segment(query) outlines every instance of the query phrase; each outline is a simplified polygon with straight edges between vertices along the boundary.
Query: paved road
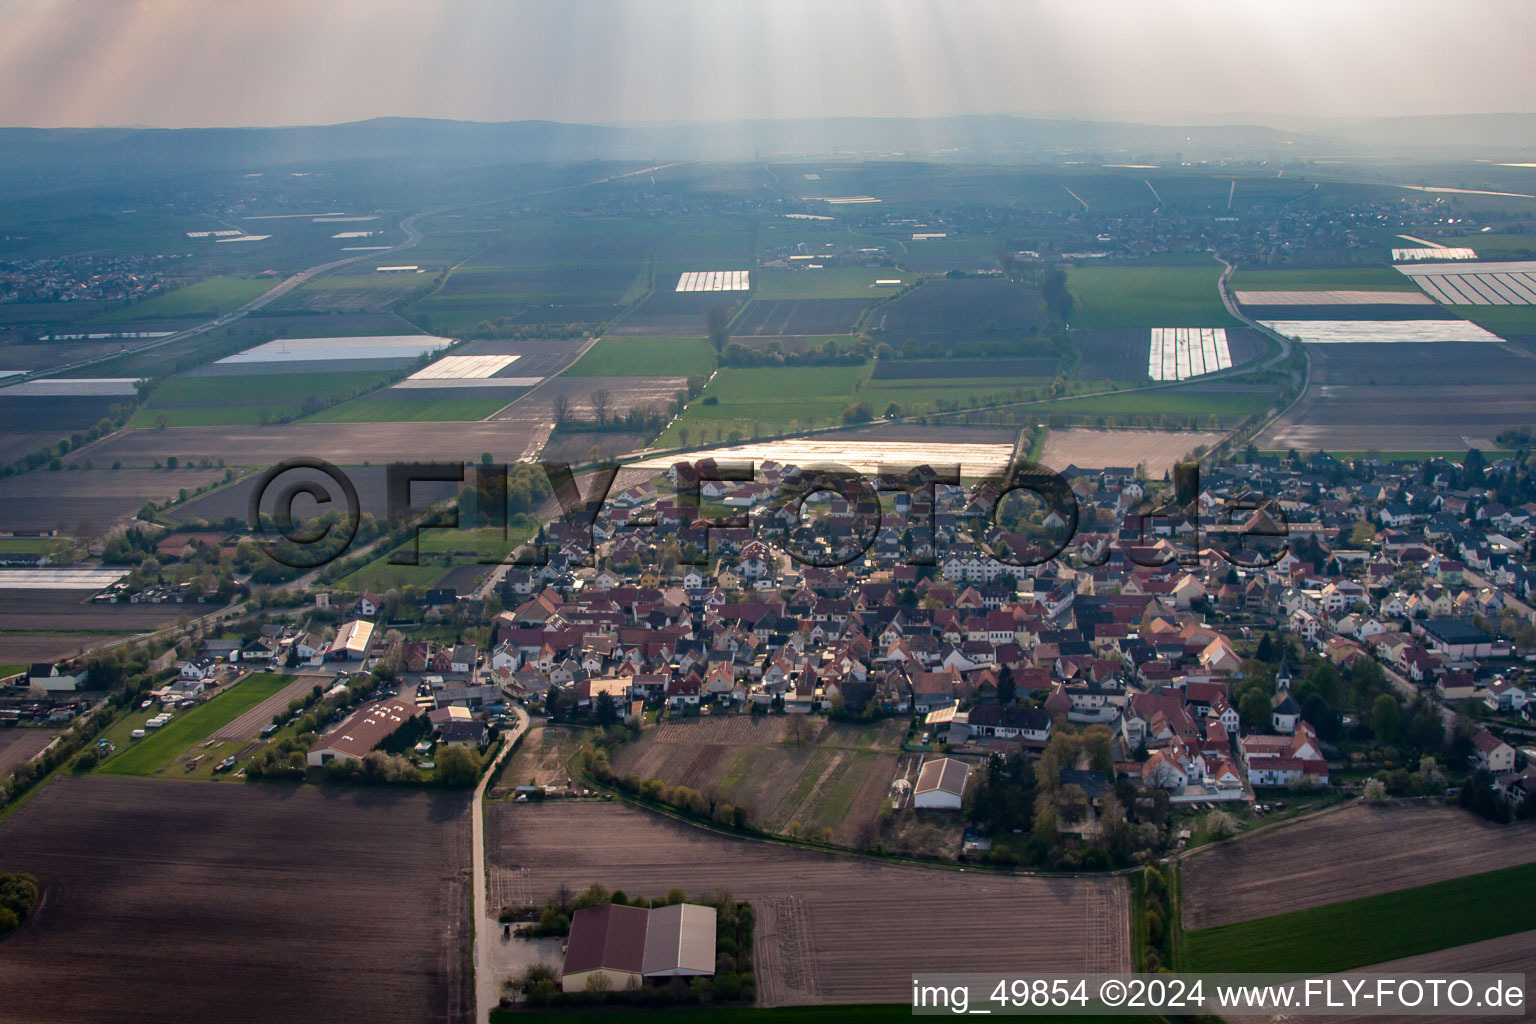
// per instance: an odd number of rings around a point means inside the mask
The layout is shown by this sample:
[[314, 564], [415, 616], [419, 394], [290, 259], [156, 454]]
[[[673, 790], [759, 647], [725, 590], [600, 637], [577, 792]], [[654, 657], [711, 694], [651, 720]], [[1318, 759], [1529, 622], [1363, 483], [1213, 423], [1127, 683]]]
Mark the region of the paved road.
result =
[[[502, 761], [509, 755], [514, 741], [526, 731], [530, 720], [521, 706], [513, 705], [518, 720], [516, 726], [508, 733], [495, 760], [482, 777], [475, 791], [472, 804], [472, 880], [474, 891], [473, 943], [472, 954], [475, 977], [476, 1024], [488, 1024], [491, 1010], [498, 1005], [503, 979], [490, 966], [491, 959], [489, 944], [499, 926], [489, 908], [489, 879], [485, 857], [484, 800], [491, 779]], [[483, 946], [486, 950], [483, 970], [481, 951]]]

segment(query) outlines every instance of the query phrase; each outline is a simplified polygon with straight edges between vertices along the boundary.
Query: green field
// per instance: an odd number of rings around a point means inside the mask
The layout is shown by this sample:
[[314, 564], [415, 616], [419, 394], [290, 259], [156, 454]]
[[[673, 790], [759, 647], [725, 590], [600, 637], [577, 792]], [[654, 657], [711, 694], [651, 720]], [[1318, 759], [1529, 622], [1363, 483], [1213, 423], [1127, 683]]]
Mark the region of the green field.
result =
[[[1371, 267], [1310, 268], [1304, 269], [1240, 269], [1235, 271], [1229, 281], [1230, 290], [1284, 290], [1307, 291], [1336, 290], [1385, 290], [1414, 292], [1420, 290], [1407, 277], [1389, 266]], [[1408, 242], [1400, 242], [1404, 246], [1410, 246]]]
[[1074, 328], [1237, 326], [1238, 322], [1228, 314], [1220, 298], [1218, 286], [1221, 268], [1213, 262], [1210, 266], [1106, 267], [1073, 268], [1068, 271], [1068, 286], [1077, 301], [1077, 310], [1070, 319]]
[[1491, 232], [1486, 234], [1476, 234], [1462, 237], [1437, 239], [1444, 246], [1473, 248], [1481, 259], [1531, 259], [1536, 256], [1536, 234], [1504, 234]]
[[706, 340], [701, 338], [678, 338], [636, 339], [607, 337], [599, 340], [572, 366], [564, 372], [569, 376], [672, 376], [707, 375], [713, 367], [713, 352]]
[[6, 554], [25, 553], [39, 553], [49, 550], [52, 546], [65, 542], [68, 538], [54, 537], [0, 537], [0, 553]]
[[337, 587], [349, 590], [369, 589], [378, 592], [408, 586], [431, 587], [455, 567], [470, 565], [484, 565], [501, 560], [532, 534], [531, 530], [511, 527], [504, 536], [498, 529], [425, 529], [419, 534], [418, 565], [392, 564], [389, 559], [398, 552], [410, 550], [410, 542], [382, 555], [338, 581]]
[[1332, 972], [1361, 967], [1530, 930], [1536, 922], [1536, 863], [1505, 869], [1264, 918], [1187, 933], [1188, 960], [1183, 969], [1208, 972]]
[[107, 323], [149, 319], [164, 319], [186, 317], [215, 317], [230, 312], [265, 293], [279, 283], [278, 279], [215, 277], [151, 298], [100, 317], [94, 322]]
[[[754, 428], [764, 432], [829, 425], [839, 421], [845, 407], [859, 400], [858, 393], [871, 372], [870, 364], [847, 366], [755, 368], [725, 368], [716, 375], [700, 397], [691, 402], [684, 415], [663, 433], [660, 444], [681, 444], [680, 428], [689, 428], [691, 443], [705, 441], [705, 430], [712, 439], [718, 429], [723, 437], [737, 429], [750, 438]], [[718, 404], [706, 405], [704, 400], [713, 397]]]
[[906, 284], [917, 282], [917, 275], [890, 268], [873, 269], [846, 267], [826, 267], [815, 270], [769, 270], [753, 272], [754, 298], [759, 300], [851, 298], [866, 299], [887, 297], [898, 293], [902, 289], [888, 286], [874, 287], [876, 279], [900, 279]]
[[1166, 415], [1176, 420], [1176, 426], [1189, 416], [1197, 416], [1201, 430], [1205, 428], [1207, 416], [1216, 415], [1224, 420], [1239, 419], [1271, 407], [1273, 399], [1270, 395], [1251, 393], [1214, 393], [1207, 395], [1181, 393], [1157, 389], [1093, 396], [1029, 406], [1043, 415], [1055, 412], [1063, 412], [1073, 416], [1092, 415], [1118, 416], [1133, 415]]
[[339, 371], [318, 373], [262, 374], [173, 378], [156, 387], [147, 404], [136, 412], [129, 425], [135, 428], [153, 428], [160, 414], [167, 417], [167, 426], [243, 425], [263, 423], [263, 413], [270, 417], [290, 417], [300, 414], [307, 399], [336, 403], [386, 384], [395, 371]]
[[1447, 306], [1451, 311], [1480, 326], [1502, 336], [1518, 335], [1516, 336], [1536, 335], [1536, 306], [1498, 306], [1494, 305], [1472, 306]]
[[205, 739], [217, 729], [248, 711], [292, 682], [290, 677], [258, 673], [250, 676], [207, 702], [184, 712], [178, 711], [172, 721], [152, 734], [124, 749], [122, 742], [118, 742], [119, 752], [103, 763], [98, 770], [102, 774], [124, 776], [148, 776], [161, 772], [172, 759]]
[[510, 403], [522, 393], [524, 389], [507, 388], [498, 390], [505, 393], [492, 398], [426, 399], [365, 396], [324, 410], [307, 418], [306, 422], [421, 422], [476, 421], [485, 419]]

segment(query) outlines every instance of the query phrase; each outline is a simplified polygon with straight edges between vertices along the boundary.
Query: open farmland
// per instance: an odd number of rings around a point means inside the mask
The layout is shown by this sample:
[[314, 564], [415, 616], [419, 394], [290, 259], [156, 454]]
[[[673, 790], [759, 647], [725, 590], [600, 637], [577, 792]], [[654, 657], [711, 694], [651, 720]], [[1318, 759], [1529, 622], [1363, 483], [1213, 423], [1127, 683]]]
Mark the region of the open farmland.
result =
[[733, 428], [749, 438], [757, 430], [785, 430], [837, 423], [848, 406], [857, 401], [857, 394], [870, 371], [867, 365], [766, 368], [725, 368], [715, 375], [701, 396], [690, 403], [685, 413], [664, 432], [658, 444], [680, 444], [681, 428], [689, 428], [694, 439], [704, 440], [704, 431], [719, 432], [722, 441]]
[[[1472, 973], [1524, 974], [1528, 977], [1536, 973], [1536, 930], [1519, 933], [1371, 965], [1370, 973], [1418, 976], [1442, 976]], [[1416, 1015], [1413, 1020], [1418, 1024], [1497, 1024], [1511, 1020], [1509, 1015]], [[1319, 1024], [1366, 1024], [1380, 1016], [1313, 1016]], [[1273, 1017], [1250, 1017], [1228, 1014], [1223, 1018], [1235, 1024], [1268, 1024]]]
[[[1511, 865], [1536, 862], [1536, 825], [1496, 826], [1455, 807], [1411, 805], [1381, 808], [1352, 804], [1252, 838], [1206, 847], [1183, 862], [1183, 925], [1192, 931], [1416, 886]], [[1358, 870], [1360, 864], [1370, 864], [1370, 871]]]
[[[487, 809], [493, 905], [545, 901], [563, 884], [577, 891], [594, 882], [635, 895], [662, 895], [675, 885], [705, 893], [719, 888], [753, 903], [757, 916], [755, 958], [759, 1003], [770, 1006], [793, 1004], [908, 1002], [913, 971], [1015, 971], [1022, 962], [1037, 970], [1119, 971], [1130, 969], [1128, 893], [1123, 880], [1110, 878], [1039, 878], [934, 870], [727, 838], [613, 803], [559, 802], [531, 804], [494, 803]], [[989, 908], [985, 915], [975, 912], [979, 900]]]
[[1188, 327], [1220, 327], [1239, 326], [1222, 304], [1218, 287], [1221, 269], [1214, 261], [1208, 266], [1139, 267], [1097, 267], [1073, 268], [1068, 271], [1068, 285], [1078, 305], [1070, 321], [1074, 328], [1108, 328], [1165, 326]]
[[1324, 292], [1347, 291], [1382, 291], [1399, 292], [1410, 298], [1419, 294], [1417, 287], [1395, 269], [1385, 266], [1347, 266], [1293, 269], [1241, 268], [1235, 271], [1229, 280], [1229, 287], [1236, 293], [1270, 291], [1279, 292], [1311, 291]]
[[114, 407], [131, 401], [131, 397], [103, 395], [60, 396], [16, 393], [15, 387], [0, 388], [0, 464], [16, 460], [44, 447], [51, 447], [76, 432], [87, 430], [112, 413]]
[[153, 780], [60, 777], [0, 825], [0, 869], [37, 874], [45, 897], [29, 925], [6, 940], [0, 968], [6, 1020], [39, 1024], [91, 1021], [145, 1022], [175, 1019], [257, 1024], [304, 1017], [455, 1024], [471, 1019], [468, 799], [462, 794], [190, 783], [172, 788]]
[[802, 300], [753, 301], [731, 325], [732, 335], [756, 337], [796, 337], [850, 334], [868, 303], [868, 299], [806, 299]]
[[[767, 270], [754, 273], [755, 298], [761, 301], [793, 299], [861, 299], [866, 301], [894, 296], [903, 287], [916, 281], [916, 276], [893, 268], [823, 267], [818, 269]], [[880, 281], [900, 281], [898, 285], [876, 284]]]
[[133, 427], [227, 425], [263, 423], [276, 418], [296, 416], [324, 404], [335, 404], [386, 384], [394, 373], [385, 369], [297, 374], [291, 373], [176, 377], [156, 387], [148, 403], [140, 408], [129, 423]]
[[[0, 622], [5, 622], [5, 629], [39, 633], [138, 632], [159, 629], [173, 622], [183, 613], [197, 615], [217, 611], [218, 604], [147, 604], [91, 603], [89, 590], [65, 589], [8, 589], [0, 589]], [[90, 644], [100, 643], [100, 636], [91, 638]]]
[[667, 721], [624, 748], [614, 763], [614, 771], [691, 788], [726, 803], [746, 807], [752, 824], [769, 832], [820, 838], [842, 845], [863, 848], [874, 842], [877, 814], [896, 776], [903, 732], [900, 722], [858, 727], [808, 720], [796, 725], [787, 719], [733, 716]]
[[[1099, 328], [1095, 329], [1074, 329], [1071, 333], [1071, 341], [1079, 356], [1074, 376], [1079, 380], [1094, 381], [1144, 381], [1149, 379], [1149, 359], [1152, 328]], [[1263, 357], [1273, 346], [1259, 331], [1245, 327], [1229, 327], [1225, 329], [1231, 367], [1239, 367]]]
[[1045, 322], [1040, 291], [1000, 278], [941, 278], [929, 281], [882, 306], [869, 318], [868, 327], [878, 338], [896, 344], [910, 337], [922, 342], [934, 341], [942, 346], [945, 342], [983, 338], [1014, 338], [1028, 335]]
[[1298, 973], [1347, 969], [1524, 932], [1536, 917], [1536, 863], [1529, 863], [1257, 919], [1190, 932], [1187, 936], [1188, 966], [1197, 971]]
[[936, 360], [920, 359], [898, 360], [885, 359], [878, 362], [871, 379], [872, 384], [888, 381], [925, 381], [961, 378], [1021, 378], [1048, 379], [1054, 375], [1057, 364], [1056, 359], [1041, 357], [1013, 359], [954, 359]]
[[1225, 435], [1213, 432], [1132, 430], [1099, 430], [1084, 428], [1050, 429], [1040, 461], [1044, 465], [1060, 471], [1070, 466], [1099, 469], [1109, 466], [1144, 466], [1150, 479], [1158, 479], [1183, 457], [1190, 455], [1197, 446], [1210, 447]]
[[[124, 466], [147, 466], [171, 453], [183, 458], [225, 459], [229, 465], [268, 466], [291, 453], [301, 453], [344, 466], [355, 466], [365, 462], [479, 460], [482, 451], [491, 451], [496, 458], [514, 461], [532, 453], [547, 435], [550, 419], [531, 409], [525, 416], [519, 402], [502, 411], [497, 419], [483, 422], [423, 422], [404, 430], [393, 424], [377, 422], [329, 423], [303, 421], [279, 426], [231, 426], [119, 432], [85, 452], [98, 466], [120, 460]], [[72, 454], [67, 461], [72, 464], [82, 460]]]
[[[223, 469], [134, 470], [109, 470], [105, 468], [56, 473], [36, 472], [9, 478], [0, 492], [0, 529], [20, 531], [56, 530], [81, 537], [108, 531], [112, 526], [132, 518], [147, 500], [164, 501], [175, 497], [181, 488], [194, 489], [222, 478]], [[157, 431], [159, 443], [151, 460], [174, 454], [184, 457], [188, 454], [165, 446], [165, 435]], [[75, 459], [92, 458], [98, 467], [111, 464], [100, 456], [93, 445]]]
[[704, 338], [628, 338], [606, 337], [599, 340], [566, 372], [566, 376], [670, 376], [707, 375], [713, 367], [714, 354]]
[[748, 292], [677, 292], [669, 288], [660, 288], [606, 332], [609, 336], [645, 338], [666, 337], [699, 337], [708, 334], [708, 310], [718, 307], [734, 313]]
[[206, 320], [228, 313], [257, 298], [277, 285], [280, 281], [270, 278], [214, 277], [125, 307], [97, 318], [95, 323], [106, 324], [160, 318], [186, 317]]
[[13, 768], [37, 755], [51, 743], [61, 730], [53, 728], [18, 728], [0, 728], [0, 775], [8, 774]]
[[1529, 399], [1536, 382], [1536, 358], [1514, 345], [1462, 343], [1327, 345], [1311, 348], [1312, 384], [1298, 405], [1262, 433], [1257, 442], [1262, 449], [1421, 451], [1465, 450], [1473, 446], [1493, 449], [1496, 436], [1509, 427], [1536, 426], [1536, 405]]

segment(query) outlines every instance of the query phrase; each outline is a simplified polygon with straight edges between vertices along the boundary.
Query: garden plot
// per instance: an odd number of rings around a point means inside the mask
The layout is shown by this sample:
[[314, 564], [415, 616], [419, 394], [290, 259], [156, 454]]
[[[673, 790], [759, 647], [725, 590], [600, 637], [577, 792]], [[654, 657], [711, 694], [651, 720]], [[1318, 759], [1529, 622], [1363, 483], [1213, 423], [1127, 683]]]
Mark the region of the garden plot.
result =
[[1427, 319], [1423, 320], [1265, 320], [1260, 322], [1281, 335], [1297, 338], [1308, 345], [1466, 342], [1500, 343], [1502, 339], [1477, 325], [1459, 319]]
[[682, 273], [675, 288], [676, 292], [750, 291], [750, 276], [748, 271], [703, 271]]
[[1401, 266], [1396, 269], [1416, 282], [1432, 299], [1447, 305], [1536, 305], [1536, 261], [1513, 261]]
[[1148, 373], [1153, 380], [1183, 380], [1229, 369], [1233, 364], [1225, 329], [1220, 328], [1151, 328]]

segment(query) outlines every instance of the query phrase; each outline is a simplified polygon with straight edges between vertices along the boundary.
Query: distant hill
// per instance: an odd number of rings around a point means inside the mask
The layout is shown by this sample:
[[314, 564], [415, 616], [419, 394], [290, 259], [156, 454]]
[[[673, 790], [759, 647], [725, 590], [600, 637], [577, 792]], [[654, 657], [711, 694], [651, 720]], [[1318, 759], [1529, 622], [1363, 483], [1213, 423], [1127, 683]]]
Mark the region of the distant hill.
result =
[[264, 128], [171, 129], [136, 128], [0, 129], [0, 175], [11, 181], [124, 181], [148, 175], [316, 166], [344, 161], [407, 161], [417, 166], [576, 162], [594, 160], [732, 160], [841, 156], [1008, 162], [1118, 162], [1265, 158], [1288, 159], [1370, 151], [1393, 156], [1445, 156], [1469, 149], [1509, 150], [1536, 147], [1536, 115], [1381, 118], [1323, 122], [1303, 133], [1256, 125], [1177, 126], [999, 116], [916, 119], [850, 118], [606, 126], [533, 121], [487, 123], [391, 117], [331, 126]]

